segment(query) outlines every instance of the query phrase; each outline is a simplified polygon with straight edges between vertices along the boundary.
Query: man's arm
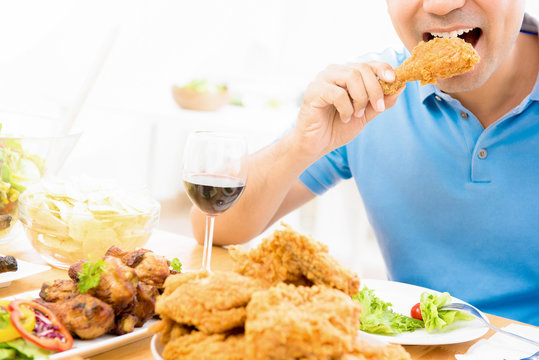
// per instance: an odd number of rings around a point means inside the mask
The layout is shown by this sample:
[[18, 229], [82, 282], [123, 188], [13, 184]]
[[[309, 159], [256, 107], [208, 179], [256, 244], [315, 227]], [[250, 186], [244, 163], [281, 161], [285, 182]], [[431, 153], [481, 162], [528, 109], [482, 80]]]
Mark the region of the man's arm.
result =
[[[378, 62], [345, 65], [332, 65], [322, 71], [306, 90], [295, 128], [286, 133], [279, 141], [250, 156], [248, 174], [245, 190], [236, 204], [215, 219], [214, 243], [221, 244], [243, 243], [258, 235], [279, 218], [315, 197], [298, 179], [299, 175], [310, 165], [322, 156], [335, 149], [346, 144], [356, 137], [366, 124], [382, 111], [394, 105], [403, 88], [396, 95], [384, 96], [378, 78], [390, 82], [394, 81], [394, 72], [389, 64]], [[194, 236], [200, 242], [204, 241], [205, 215], [194, 207], [191, 211], [191, 219]]]

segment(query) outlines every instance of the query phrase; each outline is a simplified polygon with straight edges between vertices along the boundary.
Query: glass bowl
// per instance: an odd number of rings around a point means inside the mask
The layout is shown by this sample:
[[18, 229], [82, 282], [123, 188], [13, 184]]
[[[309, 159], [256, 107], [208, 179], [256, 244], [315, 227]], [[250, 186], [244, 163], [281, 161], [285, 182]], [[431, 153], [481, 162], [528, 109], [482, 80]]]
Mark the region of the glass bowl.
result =
[[129, 189], [117, 186], [109, 182], [90, 180], [54, 180], [46, 179], [24, 192], [19, 201], [18, 216], [33, 247], [45, 261], [58, 268], [67, 269], [72, 264], [82, 259], [100, 259], [113, 244], [123, 250], [130, 251], [145, 245], [159, 220], [160, 204], [141, 189]]
[[17, 223], [17, 210], [19, 198], [27, 187], [37, 182], [45, 176], [57, 173], [76, 144], [80, 136], [81, 132], [71, 132], [61, 136], [61, 121], [57, 119], [14, 113], [0, 113], [0, 244], [5, 244], [16, 237], [13, 231], [14, 227]]

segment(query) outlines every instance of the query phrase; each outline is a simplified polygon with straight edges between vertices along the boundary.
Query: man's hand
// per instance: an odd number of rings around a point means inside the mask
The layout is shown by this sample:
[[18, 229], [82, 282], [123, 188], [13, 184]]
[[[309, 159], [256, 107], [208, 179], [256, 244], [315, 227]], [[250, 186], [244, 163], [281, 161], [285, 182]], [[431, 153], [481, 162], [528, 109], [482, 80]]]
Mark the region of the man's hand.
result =
[[[250, 156], [249, 161], [249, 177], [244, 192], [236, 204], [217, 218], [214, 236], [214, 244], [229, 244], [246, 242], [256, 236], [278, 219], [310, 200], [316, 196], [297, 178], [313, 162], [330, 151], [351, 141], [371, 119], [394, 104], [402, 89], [396, 94], [384, 97], [378, 78], [390, 82], [394, 80], [394, 71], [388, 64], [377, 62], [359, 64], [331, 66], [319, 74], [306, 90], [303, 102], [295, 128], [283, 135], [280, 140]], [[205, 225], [205, 215], [193, 206], [191, 214], [194, 233], [199, 242], [203, 242]]]
[[316, 159], [337, 148], [346, 144], [356, 137], [369, 121], [382, 112], [394, 105], [398, 97], [405, 88], [400, 89], [396, 94], [389, 96], [384, 96], [378, 77], [387, 82], [395, 81], [395, 74], [389, 63], [373, 62], [345, 65], [330, 65], [316, 77], [306, 90], [295, 129], [295, 138], [303, 154]]

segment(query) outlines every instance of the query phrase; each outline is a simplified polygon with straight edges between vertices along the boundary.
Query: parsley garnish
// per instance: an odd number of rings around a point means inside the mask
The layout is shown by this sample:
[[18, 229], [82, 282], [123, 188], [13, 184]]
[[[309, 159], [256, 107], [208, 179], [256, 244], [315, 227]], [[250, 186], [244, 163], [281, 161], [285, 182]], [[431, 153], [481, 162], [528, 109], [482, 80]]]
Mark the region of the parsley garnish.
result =
[[170, 265], [172, 269], [178, 272], [181, 272], [182, 268], [182, 264], [178, 258], [175, 258], [170, 261]]
[[101, 259], [94, 262], [87, 262], [82, 264], [82, 271], [78, 275], [79, 280], [78, 287], [78, 291], [82, 294], [86, 293], [90, 289], [97, 287], [99, 283], [101, 273], [104, 271], [106, 263]]

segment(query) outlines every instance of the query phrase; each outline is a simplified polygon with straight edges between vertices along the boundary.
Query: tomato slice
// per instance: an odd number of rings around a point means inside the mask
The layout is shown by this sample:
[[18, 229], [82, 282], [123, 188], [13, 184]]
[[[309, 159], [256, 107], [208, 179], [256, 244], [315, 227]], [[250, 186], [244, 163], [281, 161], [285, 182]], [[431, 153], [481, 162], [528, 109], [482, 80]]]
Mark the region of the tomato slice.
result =
[[[30, 300], [14, 300], [9, 304], [9, 308], [11, 311], [10, 318], [11, 322], [24, 339], [31, 342], [44, 349], [56, 351], [63, 351], [71, 349], [73, 345], [73, 339], [68, 330], [64, 327], [51, 310], [42, 305]], [[23, 325], [21, 320], [23, 315], [22, 309], [23, 306], [40, 312], [46, 316], [59, 334], [60, 336], [51, 338], [39, 337], [35, 332], [26, 330]]]
[[[10, 320], [6, 327], [0, 328], [0, 342], [9, 341], [21, 337], [21, 335], [13, 325]], [[33, 331], [35, 324], [35, 316], [33, 311], [25, 307], [21, 307], [22, 313], [21, 320], [23, 328], [28, 331]], [[0, 312], [4, 314], [7, 313], [9, 314], [10, 312], [9, 308], [10, 300], [0, 300]]]
[[423, 320], [420, 307], [420, 303], [416, 303], [411, 309], [411, 317], [415, 319], [417, 319], [423, 321]]

